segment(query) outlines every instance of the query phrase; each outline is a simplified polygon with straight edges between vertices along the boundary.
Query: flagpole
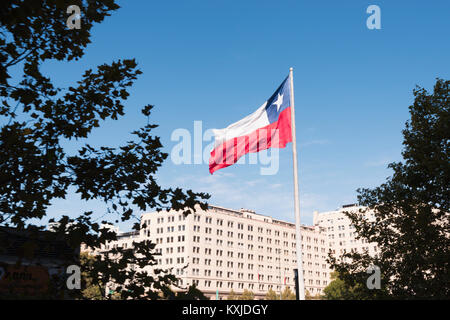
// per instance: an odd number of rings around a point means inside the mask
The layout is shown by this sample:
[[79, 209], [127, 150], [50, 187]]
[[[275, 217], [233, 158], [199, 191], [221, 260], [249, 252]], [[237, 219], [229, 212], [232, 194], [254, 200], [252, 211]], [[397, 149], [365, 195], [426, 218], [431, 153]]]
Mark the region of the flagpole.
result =
[[293, 69], [291, 66], [290, 71], [290, 96], [291, 118], [292, 141], [293, 155], [293, 164], [294, 186], [294, 205], [295, 211], [296, 233], [296, 248], [298, 271], [299, 300], [305, 300], [304, 278], [303, 275], [302, 242], [301, 235], [300, 212], [299, 195], [298, 178], [297, 155], [296, 137], [295, 116], [294, 96], [293, 75]]

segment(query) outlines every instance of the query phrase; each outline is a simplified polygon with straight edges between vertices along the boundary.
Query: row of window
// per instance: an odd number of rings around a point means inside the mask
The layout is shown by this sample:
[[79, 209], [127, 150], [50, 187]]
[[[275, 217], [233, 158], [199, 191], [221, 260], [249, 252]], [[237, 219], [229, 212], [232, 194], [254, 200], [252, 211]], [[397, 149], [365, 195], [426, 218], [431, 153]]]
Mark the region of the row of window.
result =
[[[256, 277], [254, 273], [247, 273], [247, 280], [254, 280], [255, 278], [259, 281], [264, 281], [271, 282], [275, 280], [277, 283], [283, 279], [285, 283], [290, 282], [291, 278], [287, 276], [275, 275], [277, 276], [260, 274], [260, 273], [256, 274]], [[309, 271], [303, 271], [304, 276], [315, 277], [321, 277], [327, 278], [327, 272], [314, 271]], [[222, 270], [217, 270], [214, 277], [223, 278], [226, 274], [226, 278], [230, 279], [234, 277], [234, 272], [232, 271], [225, 272]], [[192, 276], [202, 276], [200, 269], [196, 268], [192, 268]], [[208, 277], [212, 277], [212, 271], [207, 269], [203, 271], [203, 276]], [[244, 279], [244, 272], [237, 272], [237, 279]], [[285, 268], [285, 275], [290, 273], [289, 268]]]
[[[165, 219], [165, 217], [157, 217], [156, 222], [157, 224], [161, 224], [164, 223]], [[184, 221], [186, 218], [187, 217], [182, 214], [180, 214], [176, 217], [178, 217], [178, 221]], [[152, 219], [147, 219], [142, 221], [142, 224], [145, 224], [146, 226], [150, 226], [151, 220]], [[167, 222], [175, 222], [175, 216], [167, 216]]]
[[176, 258], [171, 258], [159, 259], [156, 260], [159, 265], [162, 265], [163, 263], [164, 260], [166, 265], [167, 263], [168, 265], [172, 264], [176, 261], [177, 264], [181, 264], [185, 263], [185, 258], [183, 257], [178, 257], [175, 259]]
[[[272, 230], [276, 237], [281, 235], [285, 238], [291, 237], [294, 241], [296, 237], [295, 233], [290, 233], [285, 231], [273, 230], [268, 228], [264, 229], [263, 227], [258, 227], [254, 229], [259, 233], [263, 234], [265, 230], [265, 235], [272, 235]], [[218, 226], [224, 226], [224, 220], [217, 217], [216, 221]], [[244, 223], [236, 223], [238, 231], [239, 230], [244, 230]], [[213, 217], [205, 217], [205, 222], [209, 224], [213, 223]], [[231, 221], [227, 221], [227, 226], [230, 228], [234, 228], [235, 222]], [[200, 222], [202, 216], [198, 215], [193, 216], [194, 221]], [[157, 224], [164, 223], [164, 217], [157, 217]], [[168, 222], [175, 222], [175, 216], [167, 216]], [[253, 225], [248, 224], [247, 227], [247, 231], [254, 231]], [[206, 227], [205, 233], [212, 234], [212, 228]], [[185, 216], [179, 214], [179, 221], [185, 220]], [[200, 232], [200, 226], [194, 226], [194, 231]], [[150, 225], [150, 219], [144, 220], [144, 222], [147, 226]], [[220, 230], [216, 230], [218, 235], [222, 235], [224, 231]], [[228, 231], [227, 235], [231, 237], [233, 236], [233, 231]], [[307, 236], [306, 239], [307, 242], [311, 242], [311, 237]], [[314, 237], [314, 243], [318, 243], [318, 239]], [[321, 244], [325, 244], [325, 240], [321, 240]], [[244, 235], [240, 234], [241, 238]], [[169, 229], [172, 231], [174, 229]], [[302, 235], [302, 240], [304, 238]]]
[[[178, 242], [184, 242], [185, 240], [185, 236], [183, 235], [179, 235], [181, 236], [177, 236], [176, 238]], [[175, 237], [171, 236], [173, 237], [167, 237], [166, 239], [166, 243], [173, 243], [175, 239]], [[156, 244], [162, 244], [164, 242], [164, 238], [160, 237], [162, 238], [156, 238], [155, 240]]]
[[[261, 292], [272, 290], [281, 291], [283, 286], [279, 285], [267, 284], [259, 283], [256, 288]], [[222, 288], [233, 289], [235, 282], [230, 281], [226, 282], [226, 287], [223, 281], [215, 281], [215, 288]], [[214, 283], [210, 280], [203, 280], [201, 284], [200, 281], [196, 279], [192, 282], [197, 286], [202, 285], [207, 288], [211, 288]], [[245, 288], [249, 290], [255, 290], [255, 283], [249, 283], [245, 285], [243, 282], [237, 282], [237, 289], [243, 289]], [[307, 290], [312, 293], [316, 292], [319, 293], [321, 292], [321, 288], [307, 287]], [[315, 285], [321, 286], [319, 285], [326, 286], [328, 281], [323, 280], [325, 281], [316, 280]], [[310, 285], [314, 285], [314, 281], [309, 279], [308, 284]]]

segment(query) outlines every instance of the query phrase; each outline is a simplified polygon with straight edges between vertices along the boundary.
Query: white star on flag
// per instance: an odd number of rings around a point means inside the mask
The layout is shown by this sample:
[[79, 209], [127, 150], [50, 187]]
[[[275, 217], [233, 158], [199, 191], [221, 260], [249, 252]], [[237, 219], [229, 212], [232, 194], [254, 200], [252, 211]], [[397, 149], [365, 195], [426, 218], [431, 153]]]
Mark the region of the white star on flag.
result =
[[283, 95], [278, 94], [277, 102], [276, 100], [273, 104], [277, 106], [277, 112], [279, 112], [279, 107], [280, 109], [282, 102], [283, 104]]

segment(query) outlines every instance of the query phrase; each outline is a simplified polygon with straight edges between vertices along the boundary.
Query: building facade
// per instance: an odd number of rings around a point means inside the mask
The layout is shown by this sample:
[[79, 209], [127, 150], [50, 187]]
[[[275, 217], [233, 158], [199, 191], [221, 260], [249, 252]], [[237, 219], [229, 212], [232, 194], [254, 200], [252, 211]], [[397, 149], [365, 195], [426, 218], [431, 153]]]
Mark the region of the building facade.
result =
[[313, 224], [322, 228], [323, 231], [326, 235], [330, 248], [335, 255], [339, 256], [346, 252], [354, 251], [362, 253], [362, 252], [366, 251], [371, 255], [376, 255], [378, 250], [376, 243], [370, 243], [363, 239], [357, 239], [357, 234], [354, 227], [349, 219], [345, 214], [345, 212], [360, 212], [364, 214], [365, 218], [370, 221], [374, 219], [374, 215], [373, 212], [355, 204], [348, 205], [345, 205], [337, 210], [319, 213], [318, 211], [314, 212]]
[[[158, 268], [169, 269], [180, 279], [180, 285], [185, 287], [194, 284], [206, 295], [214, 299], [225, 299], [232, 290], [239, 295], [246, 289], [252, 291], [257, 299], [263, 298], [270, 289], [279, 294], [288, 286], [294, 292], [294, 271], [297, 267], [295, 233], [295, 224], [264, 216], [248, 210], [234, 210], [213, 206], [205, 211], [199, 210], [194, 214], [186, 216], [174, 211], [163, 211], [143, 214], [141, 220], [141, 229], [139, 233], [120, 234], [117, 241], [107, 245], [106, 250], [118, 246], [126, 248], [132, 246], [132, 242], [146, 239], [156, 243], [156, 249], [161, 255], [157, 257]], [[329, 246], [327, 236], [321, 226], [302, 226], [303, 268], [305, 288], [312, 296], [320, 294], [330, 281], [330, 271], [326, 262]]]

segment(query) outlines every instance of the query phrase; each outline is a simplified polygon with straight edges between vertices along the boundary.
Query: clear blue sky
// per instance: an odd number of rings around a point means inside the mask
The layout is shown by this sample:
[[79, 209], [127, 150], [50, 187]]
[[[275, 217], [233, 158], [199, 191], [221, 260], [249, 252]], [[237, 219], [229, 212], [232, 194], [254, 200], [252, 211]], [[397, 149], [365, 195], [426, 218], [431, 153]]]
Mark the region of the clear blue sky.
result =
[[[153, 103], [156, 107], [150, 119], [161, 126], [154, 132], [160, 136], [168, 153], [176, 143], [169, 140], [173, 129], [186, 128], [192, 132], [194, 120], [202, 120], [204, 128], [223, 128], [254, 111], [272, 94], [287, 74], [290, 66], [294, 67], [297, 129], [300, 173], [300, 197], [303, 223], [311, 224], [313, 211], [334, 210], [343, 204], [356, 202], [356, 188], [379, 186], [390, 174], [386, 164], [401, 159], [402, 139], [401, 132], [408, 117], [408, 107], [413, 101], [412, 90], [417, 84], [431, 90], [436, 77], [450, 79], [450, 2], [446, 0], [424, 1], [365, 1], [357, 0], [335, 1], [330, 0], [304, 1], [118, 1], [122, 8], [93, 29], [93, 38], [82, 61], [70, 63], [46, 63], [45, 70], [62, 86], [70, 85], [77, 80], [85, 69], [120, 58], [136, 58], [143, 73], [133, 87], [127, 105], [126, 116], [118, 121], [108, 121], [88, 139], [90, 144], [116, 146], [130, 139], [129, 132], [146, 122], [140, 111], [141, 106]], [[178, 186], [211, 193], [210, 203], [236, 209], [243, 207], [282, 219], [293, 220], [292, 150], [290, 145], [280, 152], [280, 171], [274, 176], [261, 176], [257, 165], [239, 165], [220, 170], [211, 177], [207, 165], [173, 165], [169, 159], [158, 173], [158, 180], [165, 186]], [[74, 195], [65, 200], [54, 202], [49, 215], [66, 214], [75, 215], [85, 210], [93, 210], [100, 216], [104, 209], [100, 203], [83, 203]], [[366, 26], [366, 9], [371, 3], [381, 7], [381, 30], [368, 30]], [[120, 227], [127, 230], [129, 224]]]

